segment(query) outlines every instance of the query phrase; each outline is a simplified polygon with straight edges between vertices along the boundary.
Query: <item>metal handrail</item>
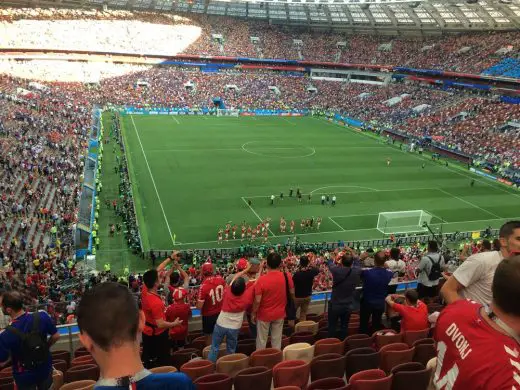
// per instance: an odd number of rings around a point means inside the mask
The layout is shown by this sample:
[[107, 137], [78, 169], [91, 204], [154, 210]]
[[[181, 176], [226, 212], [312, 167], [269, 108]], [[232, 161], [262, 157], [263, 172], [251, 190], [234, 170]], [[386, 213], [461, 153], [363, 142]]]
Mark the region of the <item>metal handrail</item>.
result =
[[[79, 333], [79, 329], [77, 323], [71, 323], [73, 324], [57, 325], [58, 330], [61, 329], [66, 329], [66, 332], [61, 332], [59, 333], [68, 335], [70, 344], [72, 347], [72, 336]], [[322, 298], [315, 299], [311, 298], [311, 302], [324, 302], [324, 311], [326, 313], [332, 290], [326, 290], [324, 291], [314, 291], [312, 294], [313, 297], [324, 295]], [[417, 283], [417, 280], [412, 280], [408, 281], [404, 281], [391, 283], [390, 284], [404, 285], [408, 285]], [[355, 290], [362, 290], [363, 286], [358, 286]], [[195, 307], [191, 307], [192, 311], [199, 312]], [[192, 316], [196, 318], [200, 317], [200, 313]]]

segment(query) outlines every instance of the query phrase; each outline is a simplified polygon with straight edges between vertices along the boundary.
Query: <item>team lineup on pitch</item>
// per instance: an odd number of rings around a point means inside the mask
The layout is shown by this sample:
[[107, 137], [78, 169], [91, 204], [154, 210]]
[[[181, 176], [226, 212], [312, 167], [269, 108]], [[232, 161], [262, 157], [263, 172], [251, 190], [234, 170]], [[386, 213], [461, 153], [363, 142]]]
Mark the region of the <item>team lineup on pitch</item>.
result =
[[[144, 249], [201, 248], [238, 246], [245, 242], [283, 242], [294, 236], [310, 241], [364, 240], [384, 238], [393, 233], [412, 233], [413, 229], [387, 231], [377, 226], [381, 213], [420, 211], [431, 216], [429, 223], [436, 231], [450, 232], [478, 230], [486, 226], [498, 227], [505, 219], [516, 217], [519, 195], [515, 191], [474, 176], [459, 167], [433, 161], [429, 156], [408, 152], [355, 130], [313, 117], [297, 118], [237, 118], [146, 116], [123, 115], [121, 120], [141, 235]], [[121, 248], [109, 246], [100, 250], [116, 251]]]

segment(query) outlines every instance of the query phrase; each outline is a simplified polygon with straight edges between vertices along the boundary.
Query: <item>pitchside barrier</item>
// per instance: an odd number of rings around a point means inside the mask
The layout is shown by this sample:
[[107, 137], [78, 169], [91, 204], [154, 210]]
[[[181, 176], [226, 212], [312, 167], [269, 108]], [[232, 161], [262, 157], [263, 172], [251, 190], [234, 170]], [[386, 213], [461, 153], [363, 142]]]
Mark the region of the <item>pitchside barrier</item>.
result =
[[[57, 326], [58, 331], [62, 337], [60, 339], [53, 347], [53, 349], [60, 350], [67, 349], [72, 353], [77, 347], [81, 346], [78, 336], [79, 330], [76, 322], [72, 324], [60, 325]], [[328, 304], [331, 295], [331, 291], [315, 292], [312, 295], [308, 313], [312, 313], [319, 314], [327, 312]], [[189, 323], [189, 331], [200, 330], [202, 327], [202, 323], [199, 310], [193, 307], [192, 310], [193, 316]], [[397, 284], [397, 292], [402, 292], [409, 288], [417, 288], [417, 280], [390, 283], [390, 285]], [[362, 290], [361, 286], [356, 289], [354, 296], [355, 297], [353, 310], [358, 310]], [[28, 308], [28, 311], [33, 311], [37, 309], [45, 310], [44, 306]]]
[[86, 153], [80, 199], [78, 209], [78, 221], [76, 228], [74, 240], [76, 256], [82, 257], [91, 252], [93, 241], [92, 233], [94, 221], [96, 192], [96, 181], [98, 173], [98, 159], [100, 151], [99, 144], [99, 136], [103, 125], [101, 119], [102, 111], [96, 107], [92, 113], [92, 120], [88, 146]]
[[[308, 243], [302, 242], [294, 244], [260, 245], [261, 246], [243, 245], [241, 247], [229, 248], [222, 248], [196, 249], [188, 252], [196, 252], [200, 257], [204, 259], [208, 256], [222, 258], [226, 257], [237, 258], [247, 253], [267, 253], [267, 250], [273, 247], [295, 252], [312, 251], [330, 251], [347, 247], [363, 250], [370, 248], [379, 248], [399, 245], [400, 246], [407, 246], [419, 243], [424, 245], [433, 238], [431, 234], [423, 234], [401, 235], [397, 234], [393, 237], [379, 239], [350, 241], [342, 241], [315, 243]], [[455, 243], [474, 239], [474, 237], [498, 236], [498, 229], [493, 229], [489, 230], [472, 231], [438, 234], [437, 236], [450, 242]], [[158, 259], [165, 258], [171, 253], [172, 249], [162, 249], [153, 251]], [[145, 257], [150, 259], [150, 252], [146, 252]]]

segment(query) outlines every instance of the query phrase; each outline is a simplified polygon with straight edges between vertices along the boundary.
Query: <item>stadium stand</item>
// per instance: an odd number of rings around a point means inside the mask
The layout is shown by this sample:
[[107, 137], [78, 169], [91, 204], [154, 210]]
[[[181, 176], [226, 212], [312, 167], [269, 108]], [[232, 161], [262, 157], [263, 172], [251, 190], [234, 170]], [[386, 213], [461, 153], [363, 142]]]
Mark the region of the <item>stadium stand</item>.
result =
[[[271, 26], [259, 21], [244, 22], [230, 17], [190, 14], [189, 16], [132, 11], [121, 11], [22, 9], [1, 9], [2, 47], [15, 49], [34, 48], [81, 50], [171, 55], [180, 54], [307, 60], [368, 64], [397, 65], [426, 69], [437, 69], [478, 74], [500, 60], [505, 55], [499, 50], [509, 47], [518, 47], [520, 36], [517, 32], [485, 33], [475, 33], [445, 37], [420, 39], [408, 37], [394, 39], [382, 36], [326, 34], [289, 32], [277, 26]], [[349, 50], [338, 50], [337, 42], [345, 42]], [[141, 41], [146, 36], [161, 37], [152, 41]], [[251, 43], [251, 37], [259, 38], [257, 43]], [[83, 35], [77, 31], [90, 32]], [[96, 22], [96, 29], [91, 28]]]
[[483, 71], [482, 74], [488, 75], [509, 77], [516, 78], [520, 78], [520, 60], [513, 58], [505, 58], [498, 63]]
[[[28, 305], [44, 304], [58, 323], [66, 323], [84, 288], [117, 277], [109, 272], [92, 277], [83, 285], [73, 257], [73, 231], [77, 218], [79, 191], [84, 161], [77, 159], [85, 148], [93, 104], [169, 107], [208, 107], [216, 94], [222, 94], [229, 107], [247, 109], [261, 108], [274, 109], [303, 108], [336, 112], [384, 127], [388, 126], [415, 137], [429, 136], [446, 146], [499, 166], [520, 168], [520, 140], [517, 131], [502, 129], [508, 122], [520, 119], [519, 107], [453, 89], [444, 90], [417, 84], [394, 83], [383, 86], [315, 80], [303, 75], [265, 70], [207, 73], [189, 67], [157, 67], [145, 64], [85, 63], [68, 62], [65, 58], [53, 62], [53, 74], [46, 60], [23, 63], [11, 59], [0, 61], [0, 178], [0, 230], [3, 246], [0, 255], [5, 270], [2, 279], [3, 286], [26, 290]], [[290, 32], [261, 22], [245, 22], [227, 17], [203, 15], [164, 15], [146, 12], [51, 9], [0, 9], [0, 45], [5, 49], [81, 50], [100, 52], [170, 55], [181, 54], [286, 59], [333, 62], [394, 65], [475, 73], [519, 78], [518, 60], [494, 53], [506, 46], [519, 47], [520, 33], [481, 33], [426, 39], [376, 37], [372, 36]], [[309, 256], [321, 272], [312, 285], [315, 291], [328, 291], [332, 285], [325, 259], [338, 254], [323, 250]], [[401, 255], [408, 266], [402, 280], [413, 280], [421, 250], [419, 246], [402, 247]], [[289, 273], [295, 270], [299, 253], [285, 253], [284, 266]], [[227, 276], [235, 270], [232, 264], [218, 268], [218, 273]], [[192, 287], [201, 284], [201, 275], [197, 269], [192, 274]], [[191, 288], [188, 302], [195, 306], [198, 290]], [[187, 36], [192, 39], [186, 47], [172, 45]], [[391, 106], [384, 102], [403, 95], [407, 96]], [[60, 237], [56, 245], [49, 246], [51, 234]], [[188, 91], [184, 86], [188, 81], [196, 85], [195, 91]], [[162, 37], [152, 41], [141, 39], [151, 34]], [[339, 41], [346, 41], [348, 51], [337, 47]], [[276, 86], [282, 95], [274, 95], [269, 86]], [[413, 108], [428, 104], [427, 110], [417, 112]], [[39, 88], [29, 86], [32, 80], [39, 80]], [[138, 80], [146, 82], [149, 87], [137, 87]], [[238, 92], [225, 88], [229, 84], [236, 85]], [[57, 72], [65, 82], [55, 82]], [[475, 242], [472, 252], [482, 250]], [[100, 84], [94, 88], [80, 82]], [[317, 92], [309, 93], [308, 86], [313, 86]], [[140, 284], [138, 275], [132, 275], [133, 280]], [[258, 37], [258, 42], [252, 42], [250, 37]]]

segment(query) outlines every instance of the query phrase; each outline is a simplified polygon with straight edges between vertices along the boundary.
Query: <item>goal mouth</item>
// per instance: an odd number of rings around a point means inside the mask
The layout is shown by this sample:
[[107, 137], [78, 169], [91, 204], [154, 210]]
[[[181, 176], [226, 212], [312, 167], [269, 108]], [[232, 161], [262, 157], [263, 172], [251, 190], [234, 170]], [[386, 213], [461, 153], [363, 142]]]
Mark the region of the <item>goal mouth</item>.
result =
[[378, 214], [378, 220], [376, 229], [385, 235], [414, 233], [429, 232], [427, 227], [431, 222], [433, 215], [423, 210], [406, 210], [404, 211], [382, 212]]

